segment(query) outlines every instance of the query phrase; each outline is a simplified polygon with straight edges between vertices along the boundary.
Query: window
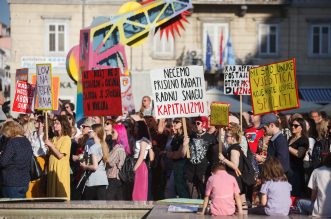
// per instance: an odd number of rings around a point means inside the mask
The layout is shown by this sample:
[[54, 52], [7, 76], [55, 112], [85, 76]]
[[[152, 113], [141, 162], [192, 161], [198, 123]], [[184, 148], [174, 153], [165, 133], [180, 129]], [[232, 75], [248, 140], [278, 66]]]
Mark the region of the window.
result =
[[309, 47], [310, 55], [315, 56], [330, 56], [331, 54], [331, 38], [330, 29], [331, 25], [325, 24], [321, 24], [319, 25], [311, 25], [310, 32], [310, 42]]
[[67, 44], [66, 46], [67, 40], [67, 27], [66, 23], [56, 22], [47, 22], [46, 27], [47, 32], [46, 30], [47, 35], [46, 36], [47, 40], [46, 49], [49, 53], [64, 53], [66, 52]]
[[[226, 64], [227, 62], [227, 55], [226, 55], [228, 48], [226, 47], [228, 40], [229, 32], [228, 27], [229, 27], [228, 23], [204, 23], [203, 26], [203, 60], [206, 65], [207, 45], [207, 37], [208, 35], [211, 43], [212, 51], [210, 64], [212, 69], [219, 69], [221, 63], [222, 64]], [[222, 40], [222, 49], [221, 49], [220, 44]], [[222, 58], [219, 56], [221, 56], [221, 52], [222, 50]]]
[[165, 31], [163, 34], [161, 39], [160, 31], [160, 29], [155, 35], [153, 39], [153, 58], [162, 59], [173, 59], [175, 58], [174, 54], [175, 46], [173, 37], [170, 32], [168, 37], [167, 38]]
[[278, 33], [279, 29], [277, 24], [260, 24], [258, 29], [259, 45], [259, 54], [262, 55], [277, 55], [278, 53]]

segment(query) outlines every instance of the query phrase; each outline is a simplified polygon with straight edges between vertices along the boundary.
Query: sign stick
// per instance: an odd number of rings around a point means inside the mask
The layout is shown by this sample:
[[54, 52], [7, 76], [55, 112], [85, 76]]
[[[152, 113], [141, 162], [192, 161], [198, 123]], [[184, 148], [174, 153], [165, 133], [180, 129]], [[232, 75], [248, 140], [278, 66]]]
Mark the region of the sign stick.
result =
[[242, 109], [242, 95], [240, 95], [240, 124], [241, 130], [242, 132], [243, 128], [242, 125], [243, 127], [242, 114], [243, 114]]
[[218, 131], [220, 132], [218, 132], [219, 146], [219, 154], [223, 153], [222, 152], [222, 140], [221, 129], [223, 128], [219, 128]]
[[48, 120], [47, 111], [48, 110], [44, 111], [45, 115], [45, 131], [46, 139], [48, 139], [48, 127], [49, 129], [48, 124]]
[[[186, 118], [182, 118], [182, 123], [184, 134], [184, 139], [188, 137], [186, 122]], [[185, 145], [187, 153], [186, 156], [188, 158], [190, 158], [189, 146], [187, 145], [186, 147]]]

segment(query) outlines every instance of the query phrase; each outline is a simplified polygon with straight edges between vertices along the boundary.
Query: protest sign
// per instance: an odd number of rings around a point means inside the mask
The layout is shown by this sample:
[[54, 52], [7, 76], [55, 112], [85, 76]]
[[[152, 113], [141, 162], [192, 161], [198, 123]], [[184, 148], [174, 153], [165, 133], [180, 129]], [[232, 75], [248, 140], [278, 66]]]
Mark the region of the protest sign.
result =
[[258, 67], [257, 66], [247, 65], [225, 65], [224, 70], [224, 94], [227, 95], [250, 95], [251, 93], [249, 83], [249, 72], [250, 68], [254, 67]]
[[16, 89], [15, 96], [13, 104], [12, 111], [20, 113], [32, 113], [33, 111], [33, 104], [35, 88], [35, 85], [32, 85], [24, 81], [17, 81], [16, 85]]
[[53, 102], [52, 98], [53, 94], [52, 89], [52, 75], [51, 64], [37, 64], [36, 83], [36, 88], [38, 103], [38, 109], [43, 110], [52, 110], [53, 106]]
[[[60, 77], [58, 76], [53, 76], [52, 79], [52, 89], [53, 93], [52, 98], [53, 98], [52, 102], [53, 106], [52, 105], [53, 110], [58, 110], [58, 106], [59, 102], [58, 101], [59, 95], [60, 81]], [[36, 76], [34, 73], [32, 76], [31, 84], [36, 84]], [[39, 108], [38, 101], [38, 99], [35, 100], [34, 108], [37, 109]]]
[[251, 93], [253, 112], [255, 115], [297, 108], [299, 107], [298, 89], [297, 88], [296, 73], [295, 58], [285, 61], [262, 66], [255, 68], [250, 69], [250, 81]]
[[28, 79], [28, 70], [30, 69], [26, 68], [22, 68], [20, 69], [16, 69], [16, 77], [15, 81], [26, 81], [27, 83]]
[[211, 125], [216, 126], [228, 126], [229, 122], [229, 116], [230, 108], [230, 104], [226, 103], [217, 102], [213, 102], [211, 105]]
[[202, 66], [187, 66], [185, 67], [177, 67], [153, 70], [150, 73], [154, 105], [154, 109], [156, 118], [192, 117], [203, 116], [208, 114], [208, 110], [205, 95], [205, 84], [203, 68]]
[[83, 72], [82, 79], [83, 101], [84, 113], [85, 116], [115, 116], [122, 115], [122, 101], [121, 97], [120, 74], [120, 68], [113, 68], [111, 69], [93, 70], [85, 71]]

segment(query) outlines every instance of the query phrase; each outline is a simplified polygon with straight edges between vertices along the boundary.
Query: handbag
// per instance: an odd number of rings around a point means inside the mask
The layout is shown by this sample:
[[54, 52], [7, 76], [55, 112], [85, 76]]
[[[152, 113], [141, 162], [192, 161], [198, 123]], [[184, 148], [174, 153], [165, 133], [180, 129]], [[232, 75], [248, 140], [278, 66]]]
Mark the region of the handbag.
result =
[[34, 155], [32, 155], [30, 167], [30, 181], [36, 180], [40, 178], [41, 178], [41, 177], [43, 173], [41, 167], [39, 163]]
[[[87, 180], [92, 173], [92, 171], [87, 171], [86, 169], [78, 182], [76, 187], [76, 191], [82, 195], [83, 195], [86, 185]], [[99, 165], [102, 160], [102, 157], [98, 163], [98, 167]]]

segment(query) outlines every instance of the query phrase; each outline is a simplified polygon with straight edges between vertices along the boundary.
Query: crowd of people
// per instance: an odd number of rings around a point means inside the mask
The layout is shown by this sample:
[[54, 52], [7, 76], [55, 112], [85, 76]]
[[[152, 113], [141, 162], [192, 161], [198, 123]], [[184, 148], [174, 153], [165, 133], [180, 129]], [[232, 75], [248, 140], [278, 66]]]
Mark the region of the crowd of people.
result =
[[[210, 117], [162, 119], [154, 119], [151, 97], [144, 96], [140, 112], [130, 115], [102, 117], [98, 116], [89, 117], [76, 121], [73, 103], [65, 102], [59, 115], [36, 112], [30, 115], [21, 115], [16, 119], [9, 119], [2, 123], [0, 145], [0, 167], [1, 197], [10, 198], [63, 197], [69, 200], [132, 200], [136, 201], [157, 200], [169, 198], [182, 198], [205, 199], [201, 214], [224, 215], [241, 214], [246, 207], [249, 214], [278, 215], [288, 215], [290, 211], [317, 216], [331, 216], [331, 209], [326, 207], [331, 199], [331, 160], [330, 149], [331, 125], [329, 119], [324, 113], [318, 112], [291, 115], [270, 113], [262, 116], [254, 115], [250, 112], [244, 112], [241, 119], [238, 114], [232, 113], [229, 117], [229, 126], [220, 128], [210, 125]], [[30, 161], [34, 154], [43, 171], [43, 176], [36, 180], [30, 181]], [[125, 180], [121, 177], [123, 167], [129, 159], [133, 160], [133, 180]], [[254, 183], [250, 185], [244, 177], [248, 174], [254, 174]], [[81, 191], [80, 187], [84, 174], [87, 179]], [[253, 172], [248, 170], [248, 166], [252, 167]], [[185, 124], [188, 135], [184, 131]]]

